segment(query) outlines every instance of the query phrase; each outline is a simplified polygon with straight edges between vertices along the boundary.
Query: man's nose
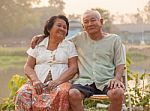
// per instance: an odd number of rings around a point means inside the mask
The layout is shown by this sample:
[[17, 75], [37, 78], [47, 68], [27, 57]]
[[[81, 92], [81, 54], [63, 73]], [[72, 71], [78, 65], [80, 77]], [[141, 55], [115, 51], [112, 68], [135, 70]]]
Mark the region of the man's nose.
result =
[[88, 24], [88, 25], [92, 25], [93, 24], [90, 20]]

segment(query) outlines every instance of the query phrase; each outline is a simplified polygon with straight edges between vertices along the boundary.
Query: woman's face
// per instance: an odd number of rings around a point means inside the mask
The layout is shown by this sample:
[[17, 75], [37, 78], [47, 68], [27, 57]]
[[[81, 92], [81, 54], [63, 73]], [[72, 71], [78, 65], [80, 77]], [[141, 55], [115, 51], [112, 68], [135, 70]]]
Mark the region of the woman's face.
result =
[[49, 32], [50, 32], [50, 36], [55, 38], [56, 39], [63, 40], [65, 37], [67, 33], [67, 25], [65, 21], [61, 19], [57, 18], [55, 21], [55, 22], [53, 26]]

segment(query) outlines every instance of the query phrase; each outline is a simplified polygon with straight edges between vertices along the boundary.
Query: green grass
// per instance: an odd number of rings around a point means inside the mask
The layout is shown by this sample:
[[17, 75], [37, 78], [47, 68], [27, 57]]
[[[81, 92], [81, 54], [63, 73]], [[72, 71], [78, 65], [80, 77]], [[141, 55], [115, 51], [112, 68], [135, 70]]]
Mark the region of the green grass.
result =
[[131, 61], [136, 61], [140, 62], [148, 58], [149, 56], [146, 55], [142, 53], [138, 52], [129, 52], [129, 57], [133, 60]]
[[25, 62], [27, 57], [26, 52], [27, 48], [21, 48], [18, 47], [14, 48], [0, 48], [0, 64], [1, 68], [5, 70], [11, 67], [16, 67], [20, 68], [18, 67], [23, 67], [23, 66]]
[[0, 64], [1, 68], [5, 69], [13, 66], [17, 67], [22, 66], [24, 65], [22, 64], [24, 64], [26, 60], [26, 56], [0, 56]]
[[25, 56], [0, 56], [1, 57], [0, 62], [1, 65], [4, 65], [2, 64], [6, 65], [13, 64], [18, 65], [15, 63], [19, 63], [20, 64], [24, 62], [26, 58]]
[[0, 47], [0, 56], [25, 56], [26, 54], [26, 52], [27, 48], [17, 47], [9, 48], [11, 47], [7, 48], [4, 48]]
[[150, 68], [150, 48], [145, 48], [141, 49], [135, 48], [130, 48], [127, 52], [127, 53], [129, 56], [131, 60], [131, 65], [135, 67], [139, 67], [143, 69], [143, 70], [147, 70], [150, 71], [149, 66]]

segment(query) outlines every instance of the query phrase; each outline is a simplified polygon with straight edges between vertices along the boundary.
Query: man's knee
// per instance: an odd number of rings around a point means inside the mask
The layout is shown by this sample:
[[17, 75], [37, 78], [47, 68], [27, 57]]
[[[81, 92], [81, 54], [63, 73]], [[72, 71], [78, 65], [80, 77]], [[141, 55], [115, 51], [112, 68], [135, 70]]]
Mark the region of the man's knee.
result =
[[124, 90], [121, 88], [117, 88], [115, 89], [109, 90], [108, 93], [109, 98], [113, 101], [113, 100], [116, 101], [120, 101], [121, 100], [122, 101], [124, 97]]
[[82, 101], [83, 99], [83, 94], [77, 89], [70, 89], [69, 92], [69, 100], [74, 101]]

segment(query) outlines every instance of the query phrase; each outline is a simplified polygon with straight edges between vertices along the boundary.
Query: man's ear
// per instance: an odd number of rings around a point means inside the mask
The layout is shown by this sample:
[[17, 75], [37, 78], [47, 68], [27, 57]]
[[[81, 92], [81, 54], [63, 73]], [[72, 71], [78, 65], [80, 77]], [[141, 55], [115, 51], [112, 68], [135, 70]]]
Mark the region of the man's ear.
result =
[[85, 30], [84, 27], [83, 23], [82, 26], [83, 30]]
[[103, 25], [104, 24], [104, 20], [102, 19], [100, 19], [100, 23]]

